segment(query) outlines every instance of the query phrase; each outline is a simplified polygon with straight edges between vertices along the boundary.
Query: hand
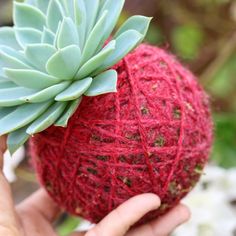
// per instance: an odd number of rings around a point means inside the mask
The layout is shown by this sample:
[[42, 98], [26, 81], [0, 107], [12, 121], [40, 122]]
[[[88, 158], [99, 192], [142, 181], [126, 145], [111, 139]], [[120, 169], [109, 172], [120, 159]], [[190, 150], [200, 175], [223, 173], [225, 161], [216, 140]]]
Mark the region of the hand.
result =
[[[12, 198], [10, 186], [7, 181], [2, 172], [3, 160], [3, 154], [6, 149], [6, 144], [5, 137], [1, 137], [0, 140], [0, 235], [9, 236], [57, 236], [57, 235], [53, 228], [52, 223], [60, 215], [60, 210], [56, 204], [52, 201], [44, 190], [40, 190], [24, 201], [20, 205], [15, 207]], [[160, 206], [160, 200], [155, 194], [142, 194], [144, 195], [137, 196], [129, 200], [120, 206], [103, 219], [103, 220], [92, 229], [90, 231], [83, 233], [74, 232], [69, 236], [167, 236], [180, 224], [188, 220], [190, 215], [188, 209], [183, 205], [179, 205], [164, 216], [147, 224], [131, 230], [129, 231], [130, 226], [137, 222], [140, 218], [150, 211], [156, 209]]]

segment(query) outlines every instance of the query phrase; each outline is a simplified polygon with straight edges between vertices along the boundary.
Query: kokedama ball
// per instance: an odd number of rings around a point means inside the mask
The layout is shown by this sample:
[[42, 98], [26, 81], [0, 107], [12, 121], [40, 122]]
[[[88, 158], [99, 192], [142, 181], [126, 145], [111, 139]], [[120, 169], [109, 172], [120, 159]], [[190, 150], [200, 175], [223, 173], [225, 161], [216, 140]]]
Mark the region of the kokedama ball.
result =
[[212, 122], [209, 107], [208, 97], [200, 86], [193, 75], [186, 69], [171, 55], [159, 48], [143, 44], [123, 59], [114, 67], [119, 75], [117, 92], [94, 97], [84, 97], [81, 104], [75, 114], [70, 120], [67, 128], [52, 127], [34, 136], [31, 140], [31, 150], [35, 167], [41, 183], [58, 204], [69, 212], [83, 217], [93, 222], [98, 222], [112, 210], [125, 201], [135, 195], [150, 192], [157, 194], [162, 199], [162, 204], [159, 209], [148, 214], [141, 222], [145, 222], [166, 212], [177, 204], [194, 186], [197, 182], [207, 161], [212, 142]]

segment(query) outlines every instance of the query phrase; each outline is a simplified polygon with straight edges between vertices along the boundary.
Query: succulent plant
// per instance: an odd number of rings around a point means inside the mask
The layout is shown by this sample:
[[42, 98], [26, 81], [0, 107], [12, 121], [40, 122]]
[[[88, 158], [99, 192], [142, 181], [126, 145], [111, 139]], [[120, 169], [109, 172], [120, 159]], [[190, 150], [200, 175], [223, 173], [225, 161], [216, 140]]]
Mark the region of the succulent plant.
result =
[[14, 27], [0, 27], [0, 135], [8, 134], [7, 144], [11, 153], [15, 152], [17, 148], [24, 144], [31, 135], [41, 132], [52, 125], [66, 127], [69, 119], [79, 106], [83, 96], [95, 96], [111, 92], [116, 92], [117, 74], [115, 70], [109, 69], [138, 45], [145, 36], [151, 19], [143, 16], [132, 16], [122, 25], [110, 40], [109, 39], [121, 13], [125, 0], [28, 0], [23, 3], [14, 1], [14, 8], [13, 13]]

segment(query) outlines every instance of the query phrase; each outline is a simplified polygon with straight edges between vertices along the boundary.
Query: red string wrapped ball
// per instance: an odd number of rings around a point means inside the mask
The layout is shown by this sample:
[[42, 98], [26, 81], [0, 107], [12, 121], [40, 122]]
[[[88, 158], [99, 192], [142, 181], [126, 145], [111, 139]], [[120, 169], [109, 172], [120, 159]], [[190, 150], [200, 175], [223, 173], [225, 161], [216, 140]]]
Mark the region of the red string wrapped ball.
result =
[[52, 127], [32, 138], [31, 143], [31, 150], [35, 166], [41, 183], [58, 204], [69, 212], [83, 217], [93, 222], [98, 222], [112, 210], [125, 201], [135, 195], [143, 193], [152, 192], [160, 196], [162, 201], [161, 208], [145, 216], [139, 223], [143, 223], [164, 213], [175, 206], [194, 186], [198, 180], [208, 157], [212, 142], [212, 123], [209, 106], [208, 98], [191, 73], [180, 65], [173, 56], [161, 49], [143, 44], [127, 56], [115, 66], [119, 76], [118, 83], [118, 92], [94, 97], [84, 97], [79, 108], [70, 120], [67, 128]]

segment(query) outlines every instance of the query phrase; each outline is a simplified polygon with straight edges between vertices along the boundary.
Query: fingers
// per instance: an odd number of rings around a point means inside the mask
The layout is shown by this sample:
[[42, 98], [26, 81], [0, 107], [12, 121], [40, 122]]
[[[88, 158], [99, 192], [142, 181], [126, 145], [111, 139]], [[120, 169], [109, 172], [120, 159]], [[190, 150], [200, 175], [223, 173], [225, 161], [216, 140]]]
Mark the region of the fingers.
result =
[[86, 236], [124, 236], [128, 229], [140, 219], [147, 213], [152, 210], [157, 209], [160, 205], [160, 199], [156, 195], [152, 194], [144, 194], [132, 198], [123, 204], [113, 211], [106, 217], [96, 226], [85, 235]]
[[17, 208], [18, 211], [31, 211], [29, 212], [35, 211], [41, 214], [47, 221], [52, 222], [58, 217], [61, 212], [60, 208], [56, 205], [56, 204], [49, 196], [46, 192], [45, 190], [41, 189], [35, 193], [20, 204]]
[[130, 231], [126, 236], [166, 236], [173, 232], [176, 227], [190, 219], [190, 212], [188, 208], [183, 205], [179, 205], [173, 209], [165, 215], [162, 217], [149, 223], [149, 224], [144, 225]]
[[9, 227], [10, 229], [17, 226], [17, 223], [15, 213], [14, 205], [13, 201], [10, 187], [4, 175], [3, 174], [1, 170], [0, 173], [0, 226], [5, 226], [6, 228]]
[[56, 234], [53, 229], [52, 222], [56, 219], [59, 214], [59, 210], [55, 203], [50, 199], [45, 190], [41, 189], [36, 192], [17, 206], [16, 210], [20, 218], [22, 227], [25, 231], [26, 236], [41, 235], [45, 235], [56, 236]]

